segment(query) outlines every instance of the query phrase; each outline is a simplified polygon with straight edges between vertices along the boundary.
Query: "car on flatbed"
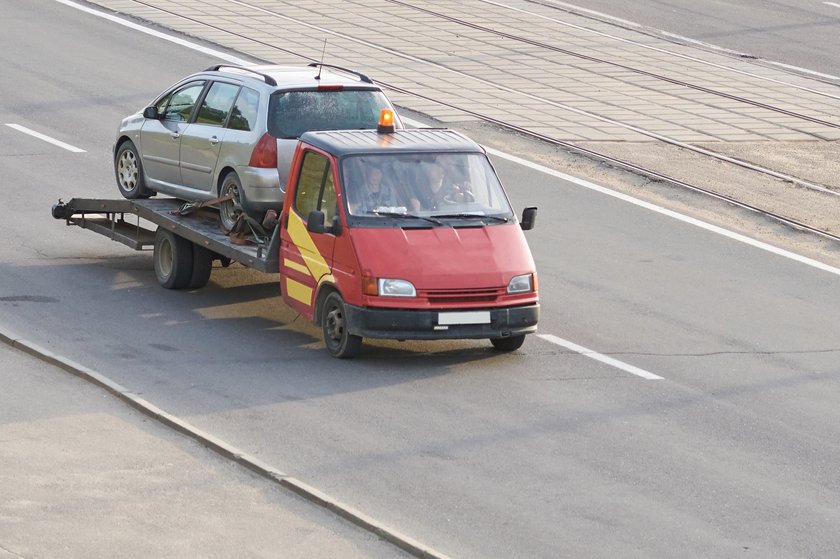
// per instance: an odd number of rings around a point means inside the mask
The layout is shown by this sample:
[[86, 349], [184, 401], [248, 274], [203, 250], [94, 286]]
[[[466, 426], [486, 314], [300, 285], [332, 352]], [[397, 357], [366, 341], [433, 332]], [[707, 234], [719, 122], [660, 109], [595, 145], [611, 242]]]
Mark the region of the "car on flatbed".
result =
[[[266, 210], [280, 210], [292, 156], [299, 137], [306, 130], [323, 130], [376, 128], [381, 109], [393, 107], [381, 88], [365, 75], [354, 71], [322, 64], [312, 64], [305, 67], [217, 65], [184, 78], [159, 95], [144, 109], [123, 119], [119, 127], [114, 147], [114, 163], [117, 186], [124, 197], [130, 199], [146, 198], [159, 193], [194, 202], [204, 202], [226, 197], [219, 206], [222, 229], [233, 229], [241, 210], [260, 222]], [[403, 127], [395, 112], [395, 126]]]

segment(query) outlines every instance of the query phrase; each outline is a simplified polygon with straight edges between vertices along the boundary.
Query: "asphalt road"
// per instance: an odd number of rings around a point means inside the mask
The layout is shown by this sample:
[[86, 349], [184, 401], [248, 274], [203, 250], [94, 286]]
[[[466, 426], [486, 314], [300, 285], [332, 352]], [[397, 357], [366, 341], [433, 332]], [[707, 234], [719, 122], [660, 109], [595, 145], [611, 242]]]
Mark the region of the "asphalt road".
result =
[[[640, 2], [632, 0], [571, 0], [557, 4], [577, 6], [634, 22], [654, 29], [661, 30], [764, 59], [800, 67], [835, 76], [840, 76], [840, 61], [836, 55], [840, 50], [840, 3], [820, 0], [744, 0], [737, 2], [710, 0], [699, 2], [688, 0], [657, 0]], [[555, 0], [546, 0], [550, 6]]]
[[83, 230], [69, 229], [49, 216], [49, 206], [60, 197], [115, 197], [110, 148], [118, 121], [185, 74], [215, 62], [212, 58], [138, 34], [45, 0], [22, 3], [0, 0], [6, 31], [0, 41], [0, 122], [22, 125], [87, 150], [74, 154], [0, 124], [0, 191], [5, 209], [0, 248], [0, 322], [23, 336], [105, 374], [155, 404], [424, 543], [455, 557], [727, 557], [746, 552], [762, 557], [826, 557], [840, 553], [840, 489], [836, 465], [840, 460], [840, 346], [837, 335], [839, 277], [502, 160], [495, 161], [516, 207], [540, 206], [539, 226], [528, 235], [539, 271], [543, 314], [539, 332], [563, 338], [664, 377], [651, 382], [532, 336], [516, 354], [497, 355], [483, 342], [420, 343], [370, 342], [361, 358], [347, 363], [328, 358], [315, 328], [296, 318], [277, 298], [276, 278], [236, 267], [215, 269], [208, 288], [190, 293], [165, 291], [155, 283], [151, 258]]

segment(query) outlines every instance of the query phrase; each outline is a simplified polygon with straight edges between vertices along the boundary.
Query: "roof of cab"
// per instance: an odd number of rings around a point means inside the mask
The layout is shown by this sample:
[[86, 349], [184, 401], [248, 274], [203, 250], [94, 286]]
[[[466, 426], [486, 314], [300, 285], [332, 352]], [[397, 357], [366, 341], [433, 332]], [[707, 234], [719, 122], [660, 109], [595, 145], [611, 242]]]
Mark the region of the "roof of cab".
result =
[[302, 141], [338, 157], [355, 154], [369, 154], [379, 152], [472, 152], [484, 153], [484, 149], [472, 140], [451, 129], [399, 129], [392, 133], [380, 133], [375, 130], [308, 131], [301, 136]]
[[320, 79], [315, 79], [319, 74], [319, 67], [303, 66], [258, 65], [244, 67], [221, 64], [210, 68], [206, 71], [217, 72], [234, 75], [241, 78], [246, 77], [264, 81], [264, 75], [272, 78], [281, 89], [291, 89], [301, 87], [316, 87], [320, 85], [340, 85], [374, 89], [380, 89], [368, 77], [351, 70], [333, 71], [325, 67], [321, 69]]

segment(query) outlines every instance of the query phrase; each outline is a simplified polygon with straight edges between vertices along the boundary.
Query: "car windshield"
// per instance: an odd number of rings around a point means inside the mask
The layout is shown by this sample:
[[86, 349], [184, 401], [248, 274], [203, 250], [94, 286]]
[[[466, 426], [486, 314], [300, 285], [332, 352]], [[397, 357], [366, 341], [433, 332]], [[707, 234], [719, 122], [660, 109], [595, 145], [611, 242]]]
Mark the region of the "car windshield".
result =
[[334, 91], [315, 90], [278, 92], [272, 95], [269, 106], [268, 131], [277, 138], [296, 139], [306, 131], [315, 130], [371, 129], [377, 127], [381, 108], [391, 108], [382, 91], [345, 89]]
[[384, 154], [350, 156], [343, 158], [340, 164], [345, 195], [350, 215], [375, 218], [414, 217], [459, 219], [470, 222], [505, 222], [513, 217], [511, 208], [498, 178], [485, 155], [481, 153], [390, 153]]

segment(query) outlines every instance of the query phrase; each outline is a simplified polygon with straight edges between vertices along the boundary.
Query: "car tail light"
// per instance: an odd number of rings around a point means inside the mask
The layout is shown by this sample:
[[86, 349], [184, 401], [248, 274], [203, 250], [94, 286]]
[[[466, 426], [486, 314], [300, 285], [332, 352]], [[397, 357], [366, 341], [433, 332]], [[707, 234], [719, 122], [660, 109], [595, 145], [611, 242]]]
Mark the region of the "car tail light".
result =
[[340, 84], [337, 84], [333, 85], [319, 85], [317, 89], [320, 91], [342, 91], [344, 88], [344, 86]]
[[276, 140], [273, 136], [266, 132], [259, 140], [253, 151], [248, 166], [262, 168], [273, 168], [277, 166], [277, 149]]

